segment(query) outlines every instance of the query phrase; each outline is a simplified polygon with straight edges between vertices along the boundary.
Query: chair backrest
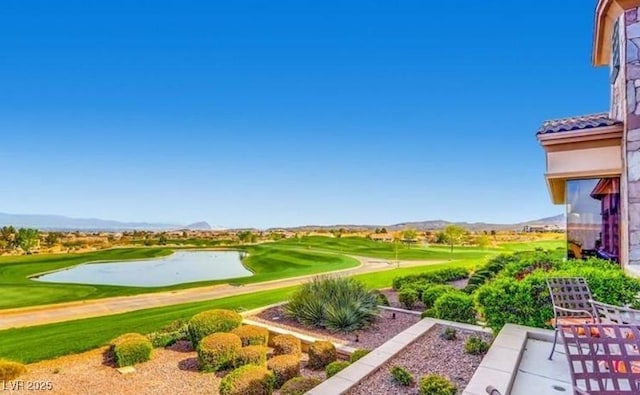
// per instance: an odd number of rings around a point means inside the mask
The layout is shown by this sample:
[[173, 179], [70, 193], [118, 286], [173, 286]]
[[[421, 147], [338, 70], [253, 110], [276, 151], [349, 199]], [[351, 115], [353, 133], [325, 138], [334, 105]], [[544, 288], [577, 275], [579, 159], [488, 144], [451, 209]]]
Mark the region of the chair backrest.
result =
[[575, 393], [586, 393], [591, 395], [634, 394], [640, 394], [640, 360], [640, 331], [636, 325], [582, 324], [578, 325], [559, 325], [569, 365]]
[[581, 277], [548, 277], [547, 283], [554, 308], [554, 314], [558, 317], [583, 317], [585, 313], [557, 310], [554, 307], [583, 311], [594, 312], [591, 302], [593, 298], [591, 291], [585, 279]]
[[592, 301], [592, 304], [599, 318], [599, 321], [604, 324], [627, 324], [640, 326], [640, 310], [637, 310], [625, 307], [611, 305], [596, 301]]

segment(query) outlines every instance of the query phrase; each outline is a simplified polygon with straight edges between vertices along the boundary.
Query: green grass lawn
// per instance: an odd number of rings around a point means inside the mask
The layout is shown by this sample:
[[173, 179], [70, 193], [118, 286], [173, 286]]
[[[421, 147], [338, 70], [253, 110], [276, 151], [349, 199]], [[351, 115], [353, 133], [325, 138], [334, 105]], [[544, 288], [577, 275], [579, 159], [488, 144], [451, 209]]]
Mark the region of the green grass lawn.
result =
[[279, 249], [277, 245], [269, 246], [247, 246], [250, 255], [245, 261], [245, 266], [253, 272], [254, 276], [228, 280], [207, 281], [162, 287], [139, 287], [49, 283], [30, 280], [28, 276], [92, 261], [139, 259], [163, 256], [170, 254], [172, 250], [164, 248], [129, 248], [115, 249], [79, 254], [37, 255], [0, 258], [0, 309], [118, 296], [146, 293], [225, 283], [243, 284], [318, 273], [358, 266], [356, 259], [329, 252], [311, 251], [293, 251], [289, 249]]
[[[171, 254], [171, 248], [121, 248], [78, 254], [36, 255], [15, 257], [0, 257], [0, 309], [38, 305], [171, 290], [225, 283], [242, 284], [293, 277], [349, 268], [358, 265], [357, 261], [344, 255], [355, 255], [393, 260], [396, 255], [396, 246], [391, 243], [378, 242], [358, 237], [335, 238], [315, 236], [240, 247], [250, 253], [243, 263], [255, 274], [253, 276], [227, 280], [206, 281], [161, 287], [138, 287], [47, 283], [30, 280], [29, 276], [39, 273], [61, 269], [86, 262], [152, 258]], [[409, 246], [402, 245], [398, 247], [398, 258], [402, 260], [477, 260], [503, 252], [508, 252], [538, 247], [554, 248], [565, 244], [558, 241], [542, 241], [530, 243], [508, 243], [496, 248], [481, 249], [472, 247], [455, 247], [453, 252], [446, 246]]]
[[[313, 250], [332, 251], [337, 253], [385, 259], [396, 259], [396, 247], [394, 243], [376, 241], [361, 237], [350, 237], [334, 238], [319, 236], [309, 236], [298, 239], [290, 239], [276, 243], [281, 248], [291, 248]], [[407, 246], [401, 243], [398, 247], [398, 259], [403, 260], [451, 260], [481, 258], [491, 254], [500, 253], [500, 249], [491, 248], [483, 249], [475, 247], [465, 247], [455, 246], [453, 253], [448, 246], [432, 246], [426, 247], [418, 245]]]
[[[296, 287], [288, 287], [279, 289], [206, 301], [149, 309], [114, 315], [23, 328], [11, 329], [0, 331], [0, 358], [8, 359], [27, 363], [85, 351], [105, 345], [110, 340], [126, 332], [149, 333], [177, 319], [187, 319], [201, 311], [215, 308], [238, 309], [251, 309], [286, 300]], [[472, 260], [398, 269], [353, 276], [373, 288], [390, 288], [393, 277], [434, 270], [447, 266], [471, 266], [479, 262]]]

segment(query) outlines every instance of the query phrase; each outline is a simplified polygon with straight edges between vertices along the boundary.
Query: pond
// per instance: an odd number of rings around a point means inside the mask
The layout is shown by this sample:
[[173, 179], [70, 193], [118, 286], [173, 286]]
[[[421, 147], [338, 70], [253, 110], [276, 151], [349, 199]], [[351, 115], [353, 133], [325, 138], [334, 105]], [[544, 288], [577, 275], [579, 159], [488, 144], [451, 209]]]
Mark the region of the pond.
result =
[[63, 270], [48, 273], [33, 279], [38, 281], [64, 283], [149, 287], [167, 286], [184, 283], [217, 280], [251, 276], [251, 272], [245, 268], [241, 261], [240, 251], [180, 251], [166, 257], [141, 260], [98, 262], [86, 263]]

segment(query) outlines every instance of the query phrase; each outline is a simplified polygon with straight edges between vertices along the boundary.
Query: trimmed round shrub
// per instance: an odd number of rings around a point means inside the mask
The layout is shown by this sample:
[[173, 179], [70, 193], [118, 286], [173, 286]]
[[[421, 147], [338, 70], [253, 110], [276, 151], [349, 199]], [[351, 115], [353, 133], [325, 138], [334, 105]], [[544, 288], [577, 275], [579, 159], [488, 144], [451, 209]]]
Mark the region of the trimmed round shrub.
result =
[[236, 335], [231, 333], [214, 333], [203, 338], [197, 348], [200, 370], [205, 371], [219, 371], [233, 366], [235, 362], [242, 345], [240, 338]]
[[334, 361], [327, 365], [325, 369], [326, 377], [329, 378], [333, 376], [350, 365], [350, 362], [344, 361]]
[[297, 355], [280, 355], [272, 358], [267, 361], [267, 367], [273, 372], [275, 379], [274, 384], [276, 388], [280, 388], [285, 382], [300, 375], [300, 359]]
[[414, 289], [410, 287], [403, 287], [398, 293], [398, 299], [401, 304], [407, 309], [412, 309], [418, 301], [418, 292]]
[[321, 380], [315, 378], [309, 377], [296, 377], [289, 380], [281, 387], [280, 392], [281, 395], [302, 395], [314, 388], [321, 383]]
[[274, 378], [273, 373], [263, 366], [251, 365], [247, 365], [238, 368], [226, 375], [220, 382], [219, 391], [219, 395], [271, 395], [274, 387]]
[[144, 335], [136, 333], [129, 333], [120, 336], [112, 341], [112, 348], [116, 363], [118, 367], [131, 366], [135, 364], [150, 360], [153, 346], [150, 340]]
[[253, 345], [259, 345], [266, 346], [268, 342], [269, 336], [269, 331], [265, 328], [259, 326], [251, 325], [243, 325], [239, 327], [232, 330], [232, 334], [233, 333], [239, 336], [242, 342], [243, 347]]
[[355, 362], [360, 359], [372, 351], [368, 349], [357, 349], [351, 354], [349, 360], [351, 363]]
[[309, 358], [308, 364], [309, 368], [314, 369], [321, 369], [325, 368], [328, 364], [337, 360], [337, 351], [334, 345], [329, 341], [316, 341], [309, 346], [308, 354]]
[[403, 386], [409, 386], [413, 384], [415, 380], [414, 379], [410, 372], [408, 372], [405, 368], [396, 365], [391, 368], [390, 372], [393, 378], [394, 382], [395, 382]]
[[457, 391], [455, 385], [445, 378], [439, 375], [433, 374], [426, 376], [422, 377], [419, 383], [419, 387], [418, 392], [419, 395], [456, 395]]
[[4, 382], [5, 381], [13, 380], [26, 372], [26, 368], [23, 364], [16, 362], [5, 360], [0, 360], [0, 381]]
[[242, 366], [250, 364], [258, 365], [262, 366], [266, 366], [268, 349], [266, 346], [256, 345], [252, 345], [241, 348], [237, 353], [235, 364], [236, 367]]
[[272, 343], [274, 350], [274, 355], [285, 355], [292, 354], [300, 357], [302, 348], [301, 345], [301, 340], [293, 335], [286, 334], [276, 336], [272, 339]]
[[473, 297], [461, 291], [456, 291], [454, 292], [448, 292], [439, 297], [434, 304], [433, 310], [436, 318], [465, 323], [475, 324], [477, 320]]
[[197, 314], [192, 317], [189, 322], [189, 334], [193, 344], [194, 348], [200, 341], [204, 337], [217, 332], [229, 332], [241, 325], [243, 319], [241, 315], [231, 310], [217, 309], [206, 311]]
[[436, 300], [441, 296], [446, 293], [450, 292], [455, 291], [455, 288], [449, 285], [441, 284], [433, 285], [425, 290], [422, 295], [422, 301], [426, 308], [428, 309], [433, 307]]

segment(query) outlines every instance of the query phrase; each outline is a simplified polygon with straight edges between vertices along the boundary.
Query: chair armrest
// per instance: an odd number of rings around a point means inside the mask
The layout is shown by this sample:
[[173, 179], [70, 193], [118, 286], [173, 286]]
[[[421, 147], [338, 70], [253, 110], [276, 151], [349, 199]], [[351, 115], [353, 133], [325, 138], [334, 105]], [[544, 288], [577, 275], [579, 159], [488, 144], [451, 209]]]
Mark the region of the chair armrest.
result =
[[587, 311], [589, 310], [577, 309], [570, 309], [557, 306], [553, 306], [554, 310], [569, 312], [578, 313], [586, 313], [592, 320], [593, 318], [593, 312]]

